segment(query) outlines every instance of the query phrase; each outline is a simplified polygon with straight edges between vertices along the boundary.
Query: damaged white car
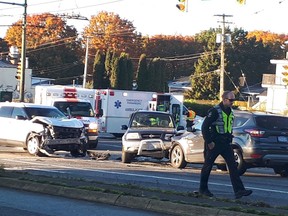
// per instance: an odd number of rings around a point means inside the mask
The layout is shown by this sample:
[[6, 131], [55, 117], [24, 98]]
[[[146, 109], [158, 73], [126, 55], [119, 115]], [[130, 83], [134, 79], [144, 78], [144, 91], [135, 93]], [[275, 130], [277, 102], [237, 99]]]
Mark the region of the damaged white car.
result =
[[56, 151], [69, 151], [72, 156], [77, 157], [86, 155], [87, 149], [87, 138], [84, 126], [82, 122], [76, 119], [68, 119], [63, 113], [53, 106], [38, 105], [27, 103], [14, 103], [4, 102], [0, 104], [0, 144], [3, 146], [19, 146], [24, 148], [30, 154], [39, 156], [52, 154]]

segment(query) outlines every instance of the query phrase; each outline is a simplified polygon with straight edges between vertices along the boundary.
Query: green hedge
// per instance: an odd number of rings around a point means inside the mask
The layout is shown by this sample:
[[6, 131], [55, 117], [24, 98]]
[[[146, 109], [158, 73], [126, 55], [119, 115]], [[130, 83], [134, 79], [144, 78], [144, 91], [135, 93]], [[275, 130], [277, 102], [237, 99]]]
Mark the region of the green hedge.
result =
[[219, 101], [200, 101], [190, 100], [186, 100], [185, 99], [184, 104], [187, 108], [191, 107], [192, 110], [196, 112], [196, 115], [198, 115], [202, 117], [206, 116], [209, 109], [213, 107], [215, 105], [219, 103]]

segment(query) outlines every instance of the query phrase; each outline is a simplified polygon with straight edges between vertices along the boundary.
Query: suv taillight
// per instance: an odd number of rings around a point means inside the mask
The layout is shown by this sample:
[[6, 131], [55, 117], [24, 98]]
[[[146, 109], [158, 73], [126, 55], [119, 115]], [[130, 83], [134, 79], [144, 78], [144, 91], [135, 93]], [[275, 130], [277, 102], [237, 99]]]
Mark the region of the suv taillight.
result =
[[263, 137], [265, 133], [265, 131], [263, 131], [256, 129], [245, 129], [244, 131], [250, 134], [250, 136], [255, 137]]

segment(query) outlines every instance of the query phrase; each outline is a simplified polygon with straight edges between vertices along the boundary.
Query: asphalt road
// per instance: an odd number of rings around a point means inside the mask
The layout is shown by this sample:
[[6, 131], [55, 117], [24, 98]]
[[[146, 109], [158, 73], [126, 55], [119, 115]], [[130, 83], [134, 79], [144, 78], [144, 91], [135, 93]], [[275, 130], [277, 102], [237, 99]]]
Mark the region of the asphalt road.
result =
[[[139, 158], [130, 164], [124, 164], [120, 161], [121, 155], [121, 142], [118, 140], [102, 140], [97, 148], [93, 152], [99, 154], [106, 154], [108, 151], [111, 156], [106, 160], [93, 160], [89, 157], [81, 158], [72, 158], [69, 154], [61, 152], [57, 155], [49, 157], [34, 157], [30, 156], [19, 149], [13, 151], [5, 149], [0, 152], [0, 164], [9, 170], [19, 170], [35, 174], [54, 176], [63, 176], [71, 178], [84, 178], [90, 180], [94, 180], [120, 184], [129, 184], [158, 189], [184, 193], [196, 191], [199, 186], [199, 177], [201, 165], [190, 165], [184, 169], [176, 169], [171, 167], [168, 160], [154, 160], [150, 158]], [[250, 197], [242, 197], [241, 201], [252, 203], [264, 203], [274, 207], [287, 206], [288, 200], [288, 191], [287, 178], [283, 178], [273, 173], [272, 169], [260, 168], [262, 169], [251, 169], [241, 177], [247, 189], [252, 189], [253, 193]], [[226, 172], [221, 172], [214, 170], [211, 175], [209, 183], [210, 189], [216, 197], [225, 199], [234, 200], [234, 196], [229, 176]]]

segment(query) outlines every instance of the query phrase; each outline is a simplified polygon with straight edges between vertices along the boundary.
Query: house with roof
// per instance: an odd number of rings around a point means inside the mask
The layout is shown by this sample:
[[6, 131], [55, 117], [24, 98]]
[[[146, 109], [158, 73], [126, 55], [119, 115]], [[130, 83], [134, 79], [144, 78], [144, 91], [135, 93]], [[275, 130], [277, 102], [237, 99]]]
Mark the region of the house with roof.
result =
[[285, 115], [288, 115], [288, 90], [287, 83], [284, 81], [285, 75], [282, 73], [287, 72], [288, 74], [288, 59], [286, 54], [286, 59], [274, 60], [270, 60], [271, 64], [275, 64], [276, 66], [276, 70], [275, 74], [263, 74], [262, 81], [262, 87], [267, 87], [266, 107], [266, 111], [268, 112], [277, 113]]
[[[0, 100], [3, 101], [11, 101], [11, 99], [16, 101], [20, 99], [19, 84], [19, 82], [15, 77], [17, 73], [17, 62], [15, 65], [15, 62], [8, 59], [2, 59], [0, 57]], [[32, 100], [33, 98], [34, 92], [32, 88], [32, 71], [33, 70], [25, 68], [24, 96], [24, 100], [28, 102]]]

